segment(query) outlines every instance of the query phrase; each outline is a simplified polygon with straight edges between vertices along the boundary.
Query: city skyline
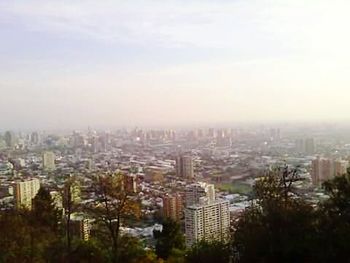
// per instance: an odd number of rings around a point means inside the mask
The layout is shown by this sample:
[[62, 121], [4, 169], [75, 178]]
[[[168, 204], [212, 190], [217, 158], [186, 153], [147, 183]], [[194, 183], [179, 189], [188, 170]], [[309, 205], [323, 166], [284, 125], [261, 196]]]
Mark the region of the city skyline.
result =
[[153, 1], [75, 1], [24, 1], [4, 1], [0, 2], [0, 58], [1, 124], [6, 129], [19, 128], [62, 129], [93, 127], [207, 125], [211, 123], [269, 122], [347, 121], [350, 107], [347, 101], [349, 79], [347, 62], [350, 57], [348, 48], [350, 37], [345, 33], [350, 20], [346, 13], [350, 5], [347, 1], [266, 1]]

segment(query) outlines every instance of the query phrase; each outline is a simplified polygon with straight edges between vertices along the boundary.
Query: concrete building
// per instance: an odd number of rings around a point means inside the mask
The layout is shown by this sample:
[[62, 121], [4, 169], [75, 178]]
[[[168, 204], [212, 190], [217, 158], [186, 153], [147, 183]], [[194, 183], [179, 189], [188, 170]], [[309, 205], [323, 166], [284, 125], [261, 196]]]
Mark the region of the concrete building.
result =
[[145, 180], [148, 182], [163, 182], [164, 180], [164, 169], [160, 168], [162, 167], [152, 166], [148, 166], [148, 167], [144, 169], [145, 173]]
[[50, 194], [53, 201], [53, 204], [56, 206], [54, 207], [60, 210], [63, 210], [63, 199], [61, 193], [58, 191], [51, 191]]
[[297, 139], [295, 142], [295, 149], [298, 153], [303, 154], [310, 155], [314, 155], [316, 151], [316, 149], [315, 140], [312, 138], [311, 138], [304, 139]]
[[71, 234], [84, 241], [88, 241], [90, 238], [91, 225], [91, 221], [85, 216], [83, 214], [75, 213], [71, 215]]
[[137, 178], [135, 174], [126, 174], [125, 176], [124, 174], [123, 182], [125, 191], [129, 193], [136, 193], [138, 189], [137, 188]]
[[7, 161], [5, 162], [0, 162], [0, 176], [5, 175], [9, 175], [13, 174], [14, 165], [11, 163]]
[[167, 195], [162, 198], [163, 202], [163, 207], [162, 211], [163, 217], [172, 219], [175, 221], [180, 221], [183, 217], [183, 199], [181, 195], [179, 194], [175, 194], [171, 195]]
[[16, 208], [24, 208], [31, 209], [32, 207], [32, 199], [35, 197], [39, 190], [40, 186], [40, 181], [37, 179], [28, 179], [30, 180], [20, 181], [15, 183], [14, 188], [14, 195]]
[[44, 170], [52, 171], [55, 170], [55, 154], [52, 152], [48, 151], [43, 153], [43, 161], [42, 165]]
[[349, 168], [349, 163], [348, 161], [340, 160], [334, 160], [326, 158], [321, 158], [319, 157], [313, 160], [312, 159], [311, 170], [311, 174], [312, 182], [314, 185], [318, 185], [323, 182], [327, 180], [331, 179], [335, 176], [345, 174], [347, 171], [348, 166]]
[[307, 138], [305, 141], [305, 152], [307, 155], [311, 155], [315, 154], [316, 151], [315, 142], [313, 138]]
[[14, 148], [16, 144], [16, 138], [15, 134], [11, 131], [6, 131], [4, 135], [4, 139], [7, 147], [10, 148]]
[[230, 137], [217, 137], [216, 140], [216, 146], [219, 147], [231, 147], [232, 143], [232, 141]]
[[215, 199], [215, 187], [213, 184], [209, 184], [202, 182], [198, 182], [200, 183], [195, 183], [190, 185], [186, 187], [185, 192], [185, 198], [186, 206], [189, 206], [200, 203], [200, 200], [204, 198], [209, 203], [213, 202]]
[[333, 177], [333, 172], [332, 174], [333, 169], [332, 165], [333, 165], [332, 161], [330, 159], [317, 157], [318, 158], [312, 161], [312, 169], [311, 174], [312, 182], [315, 186]]
[[79, 183], [75, 181], [75, 182], [65, 185], [63, 191], [63, 206], [66, 210], [69, 206], [70, 205], [75, 204], [79, 204], [81, 200], [81, 189]]
[[230, 222], [229, 201], [222, 201], [218, 200], [213, 202], [209, 203], [198, 204], [190, 206], [185, 209], [185, 222], [186, 244], [189, 247], [197, 242], [202, 240], [209, 241], [218, 240], [223, 241], [229, 239]]
[[177, 176], [185, 179], [189, 179], [194, 178], [194, 171], [193, 160], [191, 156], [187, 156], [183, 155], [184, 156], [178, 156], [176, 159], [176, 174]]
[[30, 142], [34, 145], [40, 144], [39, 143], [39, 136], [38, 132], [33, 132], [32, 134], [31, 132], [30, 138]]
[[347, 173], [347, 170], [349, 166], [349, 162], [344, 160], [335, 160], [334, 163], [334, 174], [335, 176], [342, 175]]

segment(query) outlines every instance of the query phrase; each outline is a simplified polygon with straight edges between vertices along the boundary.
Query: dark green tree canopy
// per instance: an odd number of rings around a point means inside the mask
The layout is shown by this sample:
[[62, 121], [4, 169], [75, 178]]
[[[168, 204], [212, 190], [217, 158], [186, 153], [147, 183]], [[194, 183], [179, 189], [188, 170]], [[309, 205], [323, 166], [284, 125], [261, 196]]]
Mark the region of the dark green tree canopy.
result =
[[184, 236], [181, 230], [181, 226], [175, 221], [168, 218], [166, 219], [165, 219], [162, 225], [163, 225], [162, 231], [156, 231], [156, 229], [153, 233], [156, 240], [156, 252], [157, 256], [163, 259], [167, 259], [171, 254], [173, 249], [181, 249], [181, 250], [185, 249], [185, 241]]
[[48, 189], [41, 187], [32, 202], [32, 211], [33, 222], [39, 227], [46, 227], [52, 231], [52, 232], [57, 233], [59, 229], [58, 230], [59, 223], [61, 220], [62, 211], [59, 211], [55, 206], [55, 204]]
[[233, 255], [231, 252], [231, 248], [229, 243], [225, 243], [220, 241], [216, 241], [210, 242], [202, 241], [192, 246], [186, 254], [186, 262], [190, 263], [194, 262], [199, 263], [213, 263], [211, 262], [220, 263], [225, 263], [230, 262], [230, 259], [233, 259]]
[[255, 198], [250, 207], [246, 209], [235, 226], [236, 230], [234, 234], [234, 248], [239, 252], [240, 262], [309, 262], [312, 255], [312, 244], [314, 243], [315, 231], [314, 222], [315, 212], [312, 206], [307, 203], [294, 192], [293, 183], [298, 180], [297, 170], [291, 169], [285, 166], [268, 172], [267, 174], [257, 180], [254, 188], [255, 194]]

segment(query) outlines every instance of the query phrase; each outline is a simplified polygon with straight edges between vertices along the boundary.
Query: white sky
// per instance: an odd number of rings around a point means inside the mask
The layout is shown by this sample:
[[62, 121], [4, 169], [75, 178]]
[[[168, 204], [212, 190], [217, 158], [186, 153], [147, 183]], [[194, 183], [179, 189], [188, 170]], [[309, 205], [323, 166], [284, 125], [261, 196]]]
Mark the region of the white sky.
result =
[[191, 124], [195, 125], [224, 122], [350, 120], [350, 33], [350, 0], [230, 0], [136, 1], [30, 1], [1, 0], [0, 5], [0, 124], [7, 128], [44, 128], [96, 126], [173, 125]]

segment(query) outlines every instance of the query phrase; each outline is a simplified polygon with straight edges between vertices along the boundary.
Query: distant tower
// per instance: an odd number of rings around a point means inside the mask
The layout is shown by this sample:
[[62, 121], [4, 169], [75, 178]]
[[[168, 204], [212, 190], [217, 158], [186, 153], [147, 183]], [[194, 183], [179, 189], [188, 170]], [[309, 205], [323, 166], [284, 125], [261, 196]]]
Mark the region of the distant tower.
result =
[[170, 218], [174, 220], [175, 221], [179, 221], [182, 219], [183, 213], [183, 199], [181, 195], [179, 194], [174, 194], [172, 195], [167, 195], [163, 196], [162, 201], [163, 199], [163, 207], [162, 211], [165, 218]]
[[305, 153], [309, 155], [311, 155], [315, 154], [315, 143], [313, 138], [307, 138], [305, 141]]
[[30, 140], [33, 145], [37, 145], [39, 142], [39, 136], [38, 132], [33, 132], [32, 134], [31, 132], [30, 139]]
[[304, 153], [304, 143], [303, 139], [296, 139], [295, 142], [295, 151], [300, 154], [303, 153]]
[[333, 164], [331, 160], [326, 158], [322, 158], [318, 157], [318, 158], [313, 160], [312, 163], [312, 169], [311, 174], [312, 182], [315, 186], [327, 180], [332, 178], [334, 174], [333, 173]]
[[6, 131], [4, 137], [5, 142], [7, 147], [9, 148], [13, 148], [14, 147], [16, 143], [16, 139], [14, 133], [10, 131]]
[[43, 153], [43, 169], [46, 170], [51, 171], [55, 170], [55, 154], [52, 152], [48, 151]]
[[313, 160], [311, 165], [312, 169], [311, 174], [312, 182], [314, 185], [318, 185], [323, 182], [327, 180], [331, 179], [335, 176], [344, 175], [347, 171], [348, 166], [349, 168], [349, 163], [348, 161], [340, 160], [334, 160], [326, 158], [322, 158], [318, 157], [318, 158]]
[[176, 174], [177, 176], [185, 179], [189, 179], [194, 178], [194, 173], [193, 160], [191, 156], [178, 156], [176, 160]]
[[344, 160], [338, 160], [334, 161], [334, 172], [335, 176], [343, 175], [347, 173], [347, 170], [349, 166], [349, 162]]

